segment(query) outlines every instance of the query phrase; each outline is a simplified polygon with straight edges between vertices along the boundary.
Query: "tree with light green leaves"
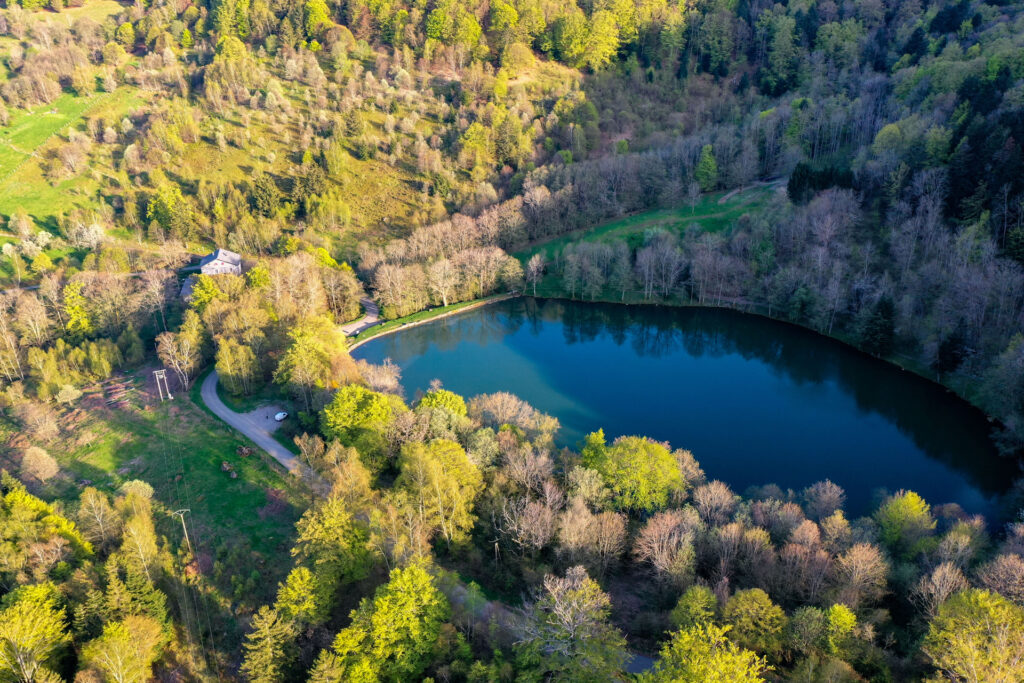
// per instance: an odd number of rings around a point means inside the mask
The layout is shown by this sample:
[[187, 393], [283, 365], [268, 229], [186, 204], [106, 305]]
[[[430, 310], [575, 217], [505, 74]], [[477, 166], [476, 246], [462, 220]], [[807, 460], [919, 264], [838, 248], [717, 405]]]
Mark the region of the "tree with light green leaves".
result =
[[712, 145], [708, 144], [702, 148], [698, 162], [694, 172], [694, 176], [700, 187], [703, 192], [710, 192], [717, 188], [718, 180], [718, 166], [713, 151]]
[[703, 624], [713, 623], [718, 607], [718, 602], [714, 593], [706, 586], [697, 584], [687, 589], [680, 598], [670, 614], [670, 619], [675, 628], [686, 629]]
[[161, 650], [166, 640], [166, 634], [161, 624], [148, 616], [131, 615], [122, 620], [106, 624], [100, 637], [86, 644], [83, 653], [83, 658], [91, 667], [100, 671], [107, 679], [116, 683], [143, 683], [152, 679], [151, 665], [160, 656]]
[[213, 277], [205, 274], [199, 274], [196, 278], [189, 300], [189, 306], [195, 310], [201, 315], [209, 303], [224, 296]]
[[418, 406], [433, 409], [438, 408], [442, 408], [456, 415], [463, 417], [467, 416], [467, 409], [465, 401], [461, 396], [453, 392], [443, 389], [438, 388], [429, 390], [420, 400]]
[[387, 583], [377, 589], [373, 599], [364, 598], [357, 609], [352, 612], [350, 625], [338, 633], [331, 648], [322, 652], [315, 665], [310, 680], [314, 683], [337, 683], [353, 681], [401, 681], [418, 680], [434, 657], [443, 626], [451, 616], [450, 604], [437, 587], [437, 582], [423, 562], [417, 562], [405, 568], [393, 570]]
[[299, 561], [309, 567], [326, 599], [332, 601], [338, 587], [366, 577], [372, 561], [367, 548], [368, 533], [365, 523], [356, 519], [342, 498], [332, 496], [319, 505], [306, 511], [296, 526], [298, 537], [292, 553]]
[[53, 661], [62, 646], [71, 641], [67, 632], [64, 609], [57, 605], [56, 591], [51, 585], [49, 590], [26, 590], [8, 607], [0, 613], [0, 673], [4, 679], [24, 683], [33, 683], [44, 676], [45, 666]]
[[284, 677], [296, 655], [294, 641], [297, 636], [297, 630], [293, 621], [282, 617], [275, 609], [263, 605], [252, 619], [252, 629], [247, 635], [243, 647], [245, 655], [241, 668], [242, 673], [250, 683], [279, 683]]
[[673, 497], [679, 497], [686, 492], [686, 484], [677, 462], [665, 445], [643, 437], [620, 437], [610, 446], [606, 445], [603, 430], [587, 435], [581, 453], [583, 466], [599, 472], [613, 494], [613, 504], [619, 509], [640, 512], [649, 512], [665, 508]]
[[322, 315], [302, 320], [289, 330], [290, 343], [282, 355], [274, 374], [274, 381], [286, 387], [290, 393], [301, 399], [306, 412], [319, 407], [325, 399], [328, 391], [343, 383], [357, 378], [358, 374], [344, 344], [344, 338], [333, 323]]
[[711, 624], [701, 624], [675, 632], [668, 643], [661, 650], [660, 657], [652, 671], [638, 676], [639, 683], [763, 683], [765, 674], [771, 670], [766, 661], [755, 653], [742, 648], [727, 638], [729, 627], [722, 627]]
[[231, 337], [225, 337], [219, 342], [216, 355], [216, 367], [218, 374], [226, 389], [233, 394], [251, 394], [256, 387], [260, 371], [259, 363], [251, 347], [240, 343]]
[[445, 439], [437, 439], [426, 445], [414, 442], [406, 444], [402, 449], [398, 462], [400, 473], [394, 486], [409, 492], [420, 515], [427, 527], [440, 533], [448, 544], [466, 541], [475, 521], [473, 511], [476, 499], [483, 488], [483, 479], [479, 470], [469, 459], [461, 444]]
[[304, 19], [304, 25], [307, 37], [311, 39], [318, 36], [323, 26], [330, 25], [331, 21], [329, 8], [324, 0], [306, 0], [303, 11]]
[[94, 331], [92, 321], [86, 303], [86, 298], [82, 295], [83, 283], [77, 280], [72, 280], [65, 285], [63, 289], [64, 310], [67, 317], [64, 330], [74, 339], [81, 339], [91, 335]]
[[1024, 680], [1024, 609], [1008, 601], [997, 593], [975, 589], [969, 589], [956, 594], [941, 606], [937, 616], [930, 624], [922, 648], [944, 680], [967, 681], [973, 683], [1015, 683]]
[[396, 412], [397, 404], [401, 403], [400, 399], [379, 392], [375, 392], [357, 384], [349, 384], [338, 390], [331, 401], [322, 411], [321, 423], [324, 434], [328, 439], [338, 439], [347, 444], [353, 442], [361, 430], [379, 430], [388, 424]]
[[915, 492], [901, 490], [885, 500], [875, 513], [873, 517], [879, 528], [880, 539], [892, 552], [901, 557], [911, 558], [929, 549], [935, 544], [934, 533], [937, 524], [930, 511], [930, 506]]
[[783, 642], [782, 636], [787, 623], [786, 615], [780, 607], [774, 604], [768, 594], [759, 588], [737, 591], [726, 603], [723, 609], [723, 621], [732, 627], [730, 638], [742, 647], [774, 657], [781, 653]]
[[301, 566], [292, 570], [284, 583], [279, 585], [275, 607], [282, 617], [301, 623], [317, 625], [327, 619], [331, 605], [331, 595], [325, 594], [325, 582], [320, 580], [307, 567]]

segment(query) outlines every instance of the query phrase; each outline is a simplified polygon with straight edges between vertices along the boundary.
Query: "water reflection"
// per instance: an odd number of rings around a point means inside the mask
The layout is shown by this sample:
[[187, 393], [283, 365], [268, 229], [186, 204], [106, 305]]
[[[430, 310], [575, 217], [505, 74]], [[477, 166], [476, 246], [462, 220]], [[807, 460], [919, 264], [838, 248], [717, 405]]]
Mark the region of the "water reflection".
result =
[[641, 432], [693, 450], [710, 476], [722, 478], [737, 488], [770, 482], [795, 489], [829, 476], [849, 490], [851, 511], [863, 510], [877, 487], [913, 487], [934, 503], [958, 502], [970, 509], [991, 514], [998, 494], [1006, 490], [1018, 468], [997, 456], [988, 436], [989, 426], [981, 414], [935, 384], [795, 326], [725, 310], [640, 307], [523, 299], [493, 305], [387, 336], [360, 347], [355, 355], [376, 362], [388, 356], [403, 368], [403, 381], [410, 397], [437, 376], [450, 388], [464, 394], [509, 390], [563, 421], [562, 442], [571, 446], [586, 432], [602, 426], [610, 436]]

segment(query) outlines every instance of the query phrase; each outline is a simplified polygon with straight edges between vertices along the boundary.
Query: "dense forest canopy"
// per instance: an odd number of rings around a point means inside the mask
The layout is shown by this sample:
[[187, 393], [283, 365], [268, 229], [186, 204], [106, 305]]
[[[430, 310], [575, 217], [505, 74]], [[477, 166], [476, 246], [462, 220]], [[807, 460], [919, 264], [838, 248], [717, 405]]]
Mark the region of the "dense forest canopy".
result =
[[[556, 449], [557, 421], [507, 393], [463, 398], [440, 387], [405, 401], [396, 367], [352, 361], [340, 324], [358, 318], [369, 294], [389, 320], [509, 291], [617, 302], [729, 306], [796, 322], [940, 381], [990, 414], [999, 445], [1012, 458], [1024, 439], [1024, 10], [1018, 1], [504, 0], [139, 0], [8, 0], [0, 16], [0, 209], [6, 229], [0, 236], [0, 379], [6, 474], [0, 484], [0, 676], [16, 680], [146, 681], [148, 676], [280, 680], [610, 680], [622, 675], [633, 651], [661, 655], [641, 680], [904, 680], [1014, 681], [1024, 679], [1024, 529], [1011, 494], [1005, 530], [911, 491], [888, 492], [870, 518], [846, 519], [841, 488], [827, 481], [795, 493], [769, 484], [737, 496], [724, 481], [706, 481], [694, 453], [636, 435], [608, 441], [599, 431], [573, 449]], [[169, 488], [139, 482], [125, 466], [87, 459], [101, 435], [86, 411], [124, 431], [121, 449], [175, 419], [198, 430], [208, 415], [133, 404], [111, 386], [160, 365], [182, 401], [209, 367], [236, 407], [270, 396], [289, 399], [304, 481], [272, 479], [258, 520], [299, 519], [294, 535], [257, 557], [255, 536], [215, 555], [191, 545], [182, 501], [210, 505], [188, 493], [188, 467], [155, 469]], [[189, 265], [217, 246], [243, 255], [243, 273], [194, 277], [188, 299], [179, 296]], [[227, 482], [259, 469], [215, 450]], [[608, 220], [655, 211], [668, 218], [607, 232]]]

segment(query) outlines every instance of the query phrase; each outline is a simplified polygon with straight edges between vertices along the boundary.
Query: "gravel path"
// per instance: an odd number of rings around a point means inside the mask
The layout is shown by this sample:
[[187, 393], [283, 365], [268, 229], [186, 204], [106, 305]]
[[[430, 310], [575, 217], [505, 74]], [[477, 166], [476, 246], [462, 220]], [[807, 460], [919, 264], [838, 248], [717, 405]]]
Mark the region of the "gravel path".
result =
[[360, 300], [366, 312], [364, 316], [341, 327], [342, 332], [349, 337], [355, 336], [361, 332], [380, 323], [379, 314], [379, 306], [369, 297]]
[[230, 426], [240, 432], [282, 464], [289, 472], [301, 475], [306, 468], [297, 457], [272, 437], [272, 430], [267, 428], [266, 422], [272, 423], [272, 417], [268, 420], [262, 410], [246, 414], [236, 413], [226, 406], [217, 394], [218, 373], [214, 369], [202, 383], [200, 393], [203, 402], [221, 419]]

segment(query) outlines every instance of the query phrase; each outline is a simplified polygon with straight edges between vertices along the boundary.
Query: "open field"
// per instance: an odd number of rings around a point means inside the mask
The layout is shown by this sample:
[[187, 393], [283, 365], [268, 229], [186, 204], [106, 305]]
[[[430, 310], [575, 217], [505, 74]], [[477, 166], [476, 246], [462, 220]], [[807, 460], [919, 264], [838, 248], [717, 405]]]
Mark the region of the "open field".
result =
[[96, 207], [103, 177], [112, 175], [114, 170], [109, 148], [104, 145], [94, 144], [90, 159], [91, 172], [78, 174], [54, 183], [44, 176], [44, 157], [51, 144], [71, 128], [84, 129], [86, 117], [98, 116], [115, 123], [145, 102], [145, 94], [135, 88], [123, 86], [110, 93], [99, 93], [83, 98], [65, 92], [53, 103], [26, 112], [14, 111], [11, 116], [12, 125], [0, 131], [0, 214], [6, 216], [18, 209], [23, 209], [42, 227], [52, 230], [56, 227], [56, 217], [76, 207]]
[[[743, 215], [764, 207], [777, 189], [772, 186], [761, 186], [734, 193], [716, 193], [704, 195], [692, 209], [688, 206], [656, 210], [628, 216], [537, 243], [513, 254], [525, 265], [534, 254], [541, 253], [549, 263], [570, 243], [585, 241], [596, 242], [625, 239], [632, 249], [643, 245], [645, 231], [658, 229], [676, 233], [681, 237], [687, 230], [696, 229], [709, 232], [718, 232], [726, 230]], [[561, 277], [549, 268], [535, 289], [529, 285], [523, 293], [544, 297], [569, 298], [569, 293], [563, 288]], [[653, 303], [643, 297], [640, 291], [621, 293], [608, 286], [603, 293], [593, 300], [617, 303]], [[676, 305], [686, 305], [690, 302], [672, 298], [661, 302]]]
[[[50, 450], [66, 475], [53, 485], [53, 495], [73, 501], [87, 482], [111, 493], [127, 480], [140, 479], [154, 486], [154, 497], [172, 510], [188, 508], [197, 551], [213, 555], [243, 545], [252, 551], [254, 565], [260, 565], [291, 547], [294, 525], [304, 506], [304, 489], [261, 452], [244, 458], [236, 453], [237, 446], [252, 444], [191, 402], [185, 393], [177, 394], [173, 401], [160, 403], [148, 373], [141, 372], [118, 381], [124, 387], [123, 402], [108, 405], [105, 398], [123, 390], [110, 383], [99, 390], [87, 391], [74, 407], [61, 416], [60, 448]], [[26, 439], [11, 422], [5, 422], [6, 442], [12, 450], [28, 444]], [[221, 467], [225, 462], [238, 474], [235, 478]]]
[[734, 194], [716, 193], [702, 195], [700, 199], [693, 207], [685, 206], [656, 210], [627, 216], [540, 242], [513, 254], [525, 264], [535, 253], [542, 253], [549, 261], [569, 243], [584, 241], [607, 241], [625, 239], [633, 247], [640, 246], [645, 231], [657, 229], [673, 232], [680, 236], [688, 229], [695, 227], [708, 232], [718, 232], [726, 229], [743, 215], [763, 207], [768, 201], [775, 190], [769, 186], [751, 188]]

